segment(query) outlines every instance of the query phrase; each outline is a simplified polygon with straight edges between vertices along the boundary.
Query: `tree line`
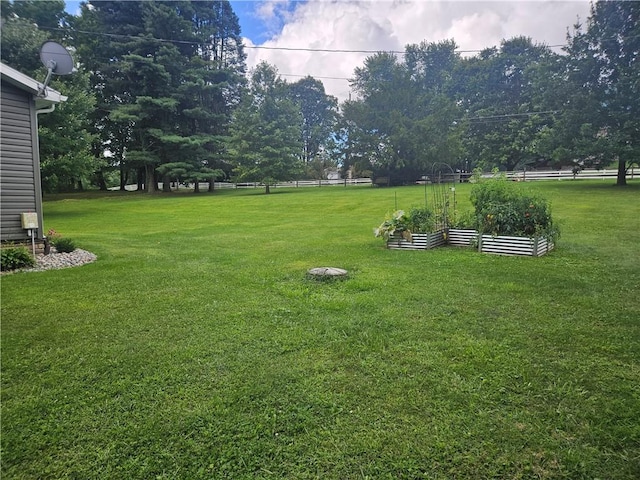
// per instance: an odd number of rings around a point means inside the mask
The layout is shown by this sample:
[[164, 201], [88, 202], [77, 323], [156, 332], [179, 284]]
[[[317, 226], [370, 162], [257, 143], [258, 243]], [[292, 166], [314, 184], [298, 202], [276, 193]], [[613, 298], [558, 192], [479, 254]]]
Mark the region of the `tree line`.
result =
[[2, 61], [38, 79], [44, 75], [38, 56], [40, 44], [51, 38], [72, 49], [79, 70], [71, 76], [57, 78], [52, 86], [70, 98], [53, 113], [40, 118], [42, 185], [47, 192], [84, 188], [90, 184], [102, 188], [133, 183], [150, 192], [187, 182], [196, 186], [205, 181], [212, 190], [215, 180], [256, 181], [269, 185], [277, 181], [324, 178], [332, 169], [358, 176], [384, 176], [393, 184], [411, 184], [444, 163], [460, 171], [497, 168], [511, 170], [547, 167], [603, 167], [618, 162], [618, 185], [625, 185], [626, 171], [638, 158], [640, 135], [640, 66], [640, 2], [595, 2], [585, 25], [576, 24], [567, 32], [567, 43], [561, 54], [526, 37], [511, 38], [470, 57], [461, 57], [454, 40], [407, 45], [403, 55], [381, 52], [367, 58], [363, 66], [355, 68], [351, 84], [353, 98], [341, 103], [325, 92], [322, 82], [309, 76], [291, 84], [281, 78], [276, 68], [264, 62], [248, 73], [238, 19], [228, 1], [85, 1], [78, 17], [64, 13], [64, 1], [2, 1]]

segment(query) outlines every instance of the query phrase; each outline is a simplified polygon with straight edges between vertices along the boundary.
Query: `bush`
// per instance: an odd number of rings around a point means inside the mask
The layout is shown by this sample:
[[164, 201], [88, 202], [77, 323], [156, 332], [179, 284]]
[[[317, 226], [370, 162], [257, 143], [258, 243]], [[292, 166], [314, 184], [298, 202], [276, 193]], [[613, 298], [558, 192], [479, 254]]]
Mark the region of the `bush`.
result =
[[471, 202], [475, 208], [476, 225], [480, 233], [495, 235], [526, 236], [543, 236], [553, 240], [559, 236], [559, 231], [553, 222], [550, 207], [546, 199], [523, 191], [518, 184], [510, 183], [503, 174], [494, 178], [481, 180], [472, 187], [471, 196]]
[[55, 248], [58, 253], [69, 253], [73, 252], [76, 248], [74, 241], [68, 238], [64, 238], [58, 233], [54, 229], [50, 229], [47, 234], [50, 242]]
[[1, 261], [0, 262], [2, 270], [13, 270], [21, 268], [30, 267], [34, 266], [36, 262], [29, 251], [26, 247], [11, 247], [0, 250]]
[[51, 242], [56, 249], [60, 253], [68, 253], [73, 252], [76, 248], [74, 241], [68, 238], [57, 237], [59, 238], [54, 238]]

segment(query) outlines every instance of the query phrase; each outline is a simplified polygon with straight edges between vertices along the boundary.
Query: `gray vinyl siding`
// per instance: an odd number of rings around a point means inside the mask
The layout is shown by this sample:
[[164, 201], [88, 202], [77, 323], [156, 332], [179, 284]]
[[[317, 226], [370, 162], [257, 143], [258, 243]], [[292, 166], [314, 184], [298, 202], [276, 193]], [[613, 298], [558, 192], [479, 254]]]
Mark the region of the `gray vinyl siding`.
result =
[[26, 231], [22, 229], [20, 214], [24, 212], [38, 212], [40, 227], [37, 238], [42, 238], [42, 222], [39, 159], [37, 137], [37, 124], [33, 96], [3, 81], [1, 85], [0, 111], [0, 236], [2, 240], [21, 240], [29, 238]]

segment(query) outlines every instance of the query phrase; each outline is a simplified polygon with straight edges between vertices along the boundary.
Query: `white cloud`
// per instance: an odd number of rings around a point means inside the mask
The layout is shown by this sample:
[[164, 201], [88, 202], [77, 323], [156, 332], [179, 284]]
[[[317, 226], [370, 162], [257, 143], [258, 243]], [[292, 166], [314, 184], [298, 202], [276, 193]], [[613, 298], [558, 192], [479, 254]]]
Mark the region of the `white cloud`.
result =
[[[589, 13], [589, 1], [532, 1], [484, 2], [396, 0], [392, 1], [360, 1], [311, 0], [302, 3], [272, 1], [256, 3], [256, 10], [267, 23], [267, 28], [279, 24], [271, 38], [260, 45], [266, 47], [380, 51], [385, 50], [403, 51], [405, 45], [423, 41], [433, 42], [453, 38], [462, 51], [476, 50], [499, 45], [501, 40], [523, 35], [531, 37], [534, 41], [551, 45], [564, 44], [568, 27], [574, 24], [578, 16], [584, 21]], [[250, 68], [263, 60], [277, 66], [281, 74], [311, 75], [315, 77], [352, 77], [355, 68], [362, 65], [368, 54], [295, 51], [258, 49], [247, 49], [248, 57], [247, 63]], [[349, 97], [348, 81], [323, 79], [327, 92], [343, 100]], [[294, 82], [296, 77], [284, 77]]]

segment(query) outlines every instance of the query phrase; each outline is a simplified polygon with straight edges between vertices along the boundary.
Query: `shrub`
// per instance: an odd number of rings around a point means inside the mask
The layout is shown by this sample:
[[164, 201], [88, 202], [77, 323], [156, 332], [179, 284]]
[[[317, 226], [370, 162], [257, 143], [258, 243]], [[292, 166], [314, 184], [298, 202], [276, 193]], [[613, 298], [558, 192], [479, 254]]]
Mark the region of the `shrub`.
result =
[[470, 200], [475, 209], [476, 213], [487, 208], [488, 206], [496, 204], [506, 204], [511, 202], [518, 198], [521, 191], [517, 189], [518, 185], [508, 181], [504, 174], [497, 174], [495, 177], [486, 179], [476, 176], [476, 181], [471, 189]]
[[59, 237], [52, 240], [51, 242], [59, 253], [69, 253], [74, 251], [76, 247], [74, 242], [72, 239]]
[[1, 261], [0, 262], [2, 270], [13, 270], [21, 268], [30, 267], [35, 265], [35, 261], [28, 249], [25, 247], [11, 247], [0, 250]]
[[559, 231], [553, 222], [550, 207], [546, 199], [523, 191], [518, 184], [510, 183], [503, 174], [490, 179], [484, 179], [473, 185], [471, 193], [471, 202], [475, 208], [476, 226], [480, 233], [495, 235], [526, 236], [543, 236], [553, 240], [558, 238]]
[[55, 247], [58, 253], [70, 253], [74, 251], [76, 247], [74, 241], [68, 238], [64, 238], [53, 229], [50, 229], [47, 235], [51, 244]]

